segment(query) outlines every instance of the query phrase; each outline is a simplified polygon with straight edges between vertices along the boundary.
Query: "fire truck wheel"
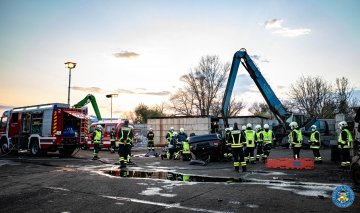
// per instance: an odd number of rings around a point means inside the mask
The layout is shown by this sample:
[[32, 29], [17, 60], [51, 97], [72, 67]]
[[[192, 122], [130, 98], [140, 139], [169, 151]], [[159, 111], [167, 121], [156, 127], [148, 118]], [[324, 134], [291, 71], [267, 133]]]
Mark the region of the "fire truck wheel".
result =
[[30, 145], [30, 149], [31, 155], [35, 156], [39, 155], [40, 151], [39, 144], [37, 140], [32, 140], [31, 144]]
[[1, 153], [4, 154], [8, 153], [9, 151], [8, 145], [5, 140], [1, 140], [0, 145], [1, 143]]

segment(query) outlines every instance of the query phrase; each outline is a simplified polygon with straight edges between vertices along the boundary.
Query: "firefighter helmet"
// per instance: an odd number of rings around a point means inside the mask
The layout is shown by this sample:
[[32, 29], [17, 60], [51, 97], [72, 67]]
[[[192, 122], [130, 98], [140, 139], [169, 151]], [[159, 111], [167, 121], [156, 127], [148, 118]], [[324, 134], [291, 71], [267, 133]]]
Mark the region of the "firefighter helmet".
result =
[[341, 121], [338, 125], [340, 129], [341, 129], [348, 126], [346, 121]]
[[291, 129], [298, 128], [298, 126], [297, 122], [291, 122], [289, 125]]
[[246, 126], [244, 125], [242, 125], [242, 130], [246, 130]]
[[269, 124], [264, 124], [264, 129], [269, 129]]
[[312, 125], [311, 128], [314, 132], [315, 131], [317, 127], [315, 126], [317, 125]]
[[250, 123], [249, 123], [245, 126], [248, 128], [252, 128], [252, 124]]

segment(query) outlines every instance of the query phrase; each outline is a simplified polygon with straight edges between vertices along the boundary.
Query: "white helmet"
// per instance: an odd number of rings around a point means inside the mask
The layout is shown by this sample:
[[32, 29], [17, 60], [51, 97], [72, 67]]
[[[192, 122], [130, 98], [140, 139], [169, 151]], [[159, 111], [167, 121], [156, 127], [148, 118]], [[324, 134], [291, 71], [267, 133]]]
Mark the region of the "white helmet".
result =
[[242, 125], [242, 130], [246, 130], [246, 126], [244, 125]]
[[174, 127], [170, 127], [170, 131], [174, 131]]
[[291, 122], [289, 125], [291, 129], [298, 128], [298, 126], [297, 122]]
[[176, 136], [179, 134], [177, 132], [173, 132], [173, 136], [177, 137]]
[[98, 125], [95, 127], [101, 130], [102, 128], [102, 126], [100, 125]]
[[340, 129], [341, 129], [348, 126], [346, 121], [341, 121], [338, 125]]
[[183, 133], [184, 133], [184, 128], [180, 128], [180, 132]]
[[269, 125], [268, 124], [264, 124], [263, 128], [264, 126], [264, 129], [269, 129]]
[[315, 131], [317, 127], [315, 126], [317, 125], [312, 125], [311, 128], [314, 132]]
[[255, 128], [256, 131], [259, 131], [261, 129], [261, 125], [256, 125]]
[[233, 129], [233, 127], [229, 127], [229, 130], [232, 131]]
[[252, 128], [252, 124], [250, 123], [249, 123], [245, 126], [248, 128]]
[[153, 131], [153, 128], [150, 128], [150, 131]]

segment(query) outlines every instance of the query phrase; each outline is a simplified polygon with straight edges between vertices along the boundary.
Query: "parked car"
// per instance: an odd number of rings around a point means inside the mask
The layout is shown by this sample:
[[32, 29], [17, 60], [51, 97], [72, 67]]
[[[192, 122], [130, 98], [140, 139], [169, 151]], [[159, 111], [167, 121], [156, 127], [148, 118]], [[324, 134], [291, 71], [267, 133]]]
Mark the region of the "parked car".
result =
[[191, 153], [193, 157], [191, 158], [195, 159], [193, 158], [200, 160], [206, 160], [210, 158], [212, 160], [219, 160], [221, 157], [221, 140], [219, 135], [217, 134], [207, 134], [205, 135], [193, 136], [188, 138]]

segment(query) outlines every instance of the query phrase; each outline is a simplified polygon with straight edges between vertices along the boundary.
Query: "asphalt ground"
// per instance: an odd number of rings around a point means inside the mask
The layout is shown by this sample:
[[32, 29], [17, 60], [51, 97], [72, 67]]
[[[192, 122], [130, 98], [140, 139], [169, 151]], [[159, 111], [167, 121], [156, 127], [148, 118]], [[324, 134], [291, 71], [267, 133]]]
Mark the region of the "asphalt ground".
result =
[[[0, 158], [0, 212], [266, 212], [359, 212], [360, 208], [359, 190], [354, 187], [355, 199], [353, 204], [345, 209], [335, 206], [331, 197], [333, 190], [340, 185], [348, 185], [352, 187], [349, 170], [340, 169], [336, 163], [330, 161], [330, 150], [321, 150], [324, 164], [315, 164], [314, 170], [292, 170], [266, 169], [264, 162], [259, 162], [255, 165], [248, 165], [248, 171], [244, 173], [235, 173], [232, 166], [232, 162], [210, 162], [207, 166], [189, 165], [189, 162], [178, 160], [163, 160], [159, 157], [144, 157], [147, 150], [138, 148], [133, 150], [133, 160], [137, 165], [128, 166], [127, 170], [120, 170], [117, 165], [118, 155], [105, 150], [100, 152], [100, 160], [91, 160], [92, 150], [81, 150], [72, 157], [66, 158], [60, 158], [56, 152], [40, 157], [32, 157], [25, 153], [14, 155], [7, 155]], [[269, 158], [292, 157], [292, 151], [288, 149], [273, 149]], [[312, 157], [312, 150], [301, 150], [300, 157]], [[184, 181], [186, 176], [190, 181]]]

